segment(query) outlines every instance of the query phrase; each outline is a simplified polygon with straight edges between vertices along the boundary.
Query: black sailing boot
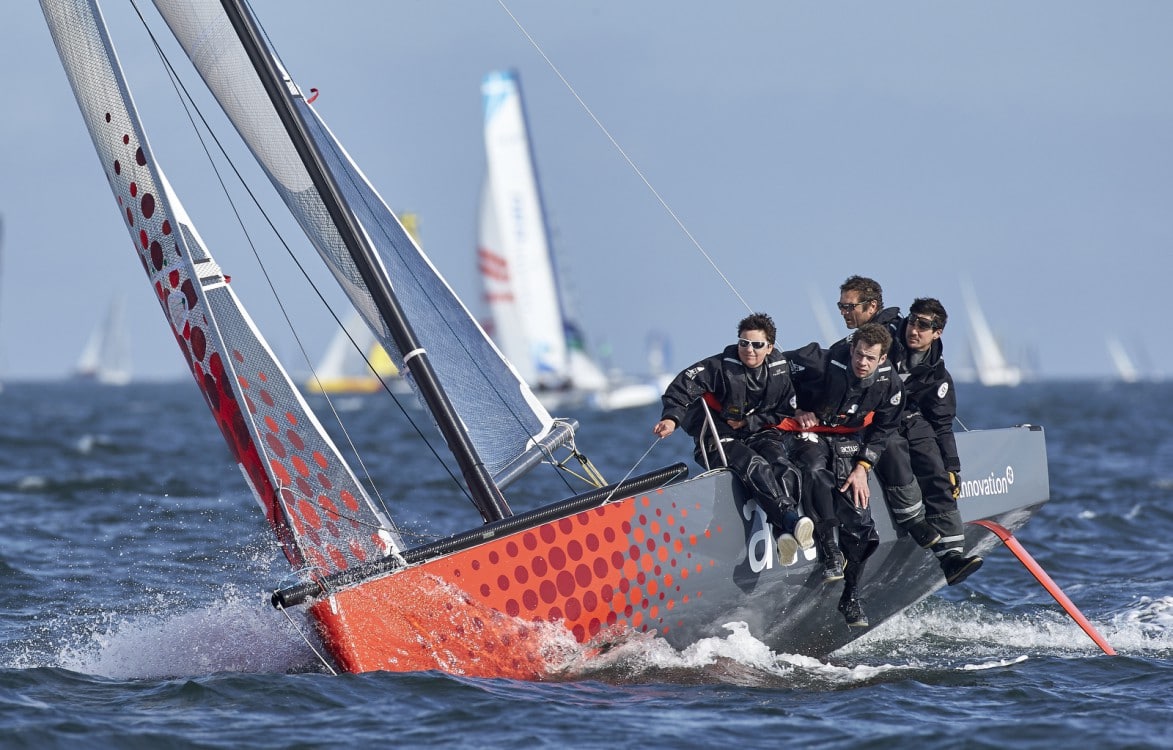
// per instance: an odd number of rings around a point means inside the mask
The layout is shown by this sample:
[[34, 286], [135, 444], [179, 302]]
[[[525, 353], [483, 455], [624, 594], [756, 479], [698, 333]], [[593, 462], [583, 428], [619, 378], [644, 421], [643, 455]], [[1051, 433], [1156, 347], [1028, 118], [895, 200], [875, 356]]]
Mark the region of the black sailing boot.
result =
[[917, 544], [922, 548], [929, 549], [942, 541], [942, 536], [925, 520], [921, 518], [904, 528]]
[[844, 558], [836, 542], [834, 534], [835, 526], [833, 522], [826, 522], [820, 521], [815, 524], [815, 542], [822, 565], [822, 578], [825, 583], [844, 579]]
[[966, 557], [960, 551], [951, 550], [939, 558], [939, 563], [948, 585], [952, 586], [959, 584], [980, 568], [983, 563], [983, 558], [977, 555]]
[[942, 537], [925, 519], [923, 502], [919, 484], [915, 481], [907, 485], [896, 487], [885, 487], [884, 494], [899, 527], [908, 533], [921, 548], [928, 549], [942, 541]]
[[862, 575], [864, 565], [864, 561], [850, 565], [846, 572], [844, 590], [839, 601], [838, 608], [843, 615], [848, 626], [854, 628], [865, 628], [869, 626], [869, 621], [863, 609], [861, 600], [858, 595], [858, 582]]

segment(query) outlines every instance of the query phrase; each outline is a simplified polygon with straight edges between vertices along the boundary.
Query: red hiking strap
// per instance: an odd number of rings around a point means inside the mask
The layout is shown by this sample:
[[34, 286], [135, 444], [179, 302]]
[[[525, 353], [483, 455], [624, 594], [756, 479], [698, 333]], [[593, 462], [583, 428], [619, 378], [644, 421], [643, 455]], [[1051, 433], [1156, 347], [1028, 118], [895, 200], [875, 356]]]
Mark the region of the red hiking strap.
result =
[[[795, 432], [810, 432], [840, 434], [847, 434], [857, 432], [867, 427], [873, 420], [875, 412], [868, 412], [865, 416], [862, 424], [854, 427], [844, 426], [831, 426], [819, 425], [806, 429], [802, 428], [793, 417], [785, 417], [776, 427], [782, 431]], [[713, 392], [705, 392], [702, 397], [708, 407], [719, 413], [724, 409]]]

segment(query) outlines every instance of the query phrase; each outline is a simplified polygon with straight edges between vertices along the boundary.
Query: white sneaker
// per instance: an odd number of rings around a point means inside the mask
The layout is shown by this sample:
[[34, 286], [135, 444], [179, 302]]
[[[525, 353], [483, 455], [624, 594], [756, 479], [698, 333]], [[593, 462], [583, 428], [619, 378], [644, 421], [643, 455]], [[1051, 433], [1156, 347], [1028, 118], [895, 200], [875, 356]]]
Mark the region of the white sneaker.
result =
[[797, 560], [799, 547], [799, 543], [795, 536], [790, 534], [782, 534], [777, 539], [777, 550], [779, 561], [782, 566], [792, 566]]
[[814, 547], [814, 538], [813, 538], [815, 527], [814, 522], [808, 517], [802, 517], [796, 522], [793, 534], [800, 549], [807, 550]]

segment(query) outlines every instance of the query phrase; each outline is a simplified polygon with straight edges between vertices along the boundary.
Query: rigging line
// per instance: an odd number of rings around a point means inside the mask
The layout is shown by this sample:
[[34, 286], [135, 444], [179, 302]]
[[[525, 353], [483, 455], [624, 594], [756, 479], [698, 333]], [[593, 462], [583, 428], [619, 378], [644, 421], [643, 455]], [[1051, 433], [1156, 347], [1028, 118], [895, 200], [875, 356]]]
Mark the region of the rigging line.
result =
[[753, 310], [713, 259], [673, 210], [616, 140], [609, 131], [541, 47], [502, 0], [498, 0], [499, 4], [534, 48], [581, 106], [677, 225], [725, 283], [731, 291], [749, 312]]
[[278, 605], [277, 608], [286, 618], [290, 625], [294, 630], [302, 639], [310, 650], [315, 654], [319, 661], [333, 676], [337, 676], [337, 672], [333, 668], [293, 620], [285, 607]]
[[[282, 303], [263, 260], [262, 260], [201, 133], [192, 116], [193, 110], [240, 184], [270, 228], [289, 257], [336, 323], [344, 329], [342, 322], [274, 223], [238, 169], [174, 68], [142, 14], [135, 0], [131, 0], [131, 4], [170, 76], [174, 87], [182, 94], [179, 98], [202, 148], [256, 260], [308, 367], [314, 372], [313, 364]], [[457, 487], [468, 497], [468, 491], [460, 482], [401, 402], [385, 382], [383, 387], [430, 451], [443, 467]], [[331, 409], [352, 450], [362, 466], [368, 482], [389, 520], [390, 512], [361, 459], [339, 415], [331, 402]], [[351, 337], [351, 344], [359, 349]]]
[[615, 493], [632, 474], [639, 465], [650, 453], [663, 438], [657, 437], [643, 454], [619, 481], [605, 499], [602, 504], [610, 502]]

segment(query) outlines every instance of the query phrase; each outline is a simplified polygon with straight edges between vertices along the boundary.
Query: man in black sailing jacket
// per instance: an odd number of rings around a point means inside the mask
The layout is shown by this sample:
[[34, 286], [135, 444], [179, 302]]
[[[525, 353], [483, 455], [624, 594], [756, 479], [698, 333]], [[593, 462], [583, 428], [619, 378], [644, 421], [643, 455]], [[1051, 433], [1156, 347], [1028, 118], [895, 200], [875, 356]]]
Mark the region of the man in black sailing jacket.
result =
[[[898, 428], [904, 405], [904, 391], [900, 380], [885, 359], [893, 340], [884, 324], [870, 323], [861, 325], [851, 338], [824, 350], [815, 343], [788, 353], [797, 393], [796, 424], [803, 431], [791, 434], [791, 458], [802, 469], [810, 510], [815, 517], [816, 543], [823, 562], [823, 581], [845, 580], [839, 607], [850, 627], [868, 627], [868, 621], [859, 597], [859, 586], [867, 560], [879, 543], [869, 505], [868, 474], [884, 455], [890, 437]], [[834, 537], [838, 528], [838, 546]]]
[[[940, 483], [949, 479], [949, 475], [937, 472], [941, 462], [950, 460], [950, 456], [943, 453], [934, 459], [932, 455], [933, 444], [925, 442], [922, 435], [915, 450], [910, 447], [908, 433], [903, 424], [893, 436], [891, 445], [875, 469], [895, 522], [923, 548], [934, 550], [949, 586], [959, 583], [982, 565], [981, 558], [947, 553], [963, 553], [964, 538], [956, 505], [956, 489], [947, 496], [940, 492]], [[884, 308], [882, 286], [872, 278], [853, 275], [841, 285], [838, 307], [848, 328], [853, 329], [870, 322], [883, 324], [894, 337], [888, 360], [894, 364], [906, 361], [908, 356], [907, 327], [898, 307]], [[956, 413], [955, 393], [950, 383], [945, 394], [952, 406], [948, 421], [942, 423], [938, 417], [931, 425], [937, 434], [947, 430], [949, 436], [939, 441], [942, 451], [950, 450], [953, 461], [958, 464], [951, 422]], [[926, 512], [926, 494], [933, 491], [931, 517]], [[948, 549], [943, 546], [945, 535], [950, 536]], [[941, 360], [938, 329], [937, 359]], [[930, 393], [922, 388], [919, 395], [927, 397]], [[956, 480], [959, 472], [954, 471], [951, 479]], [[937, 306], [943, 314], [944, 309], [938, 302]], [[851, 333], [843, 341], [851, 341]], [[917, 354], [918, 361], [926, 355]]]
[[[895, 446], [895, 450], [888, 451], [875, 470], [885, 493], [885, 498], [893, 512], [897, 525], [911, 535], [920, 546], [927, 548], [940, 541], [940, 535], [925, 521], [921, 490], [909, 460], [907, 450], [902, 446]], [[904, 355], [902, 330], [903, 320], [898, 307], [884, 307], [882, 286], [876, 281], [867, 277], [854, 275], [847, 278], [840, 287], [840, 299], [837, 306], [848, 329], [855, 329], [868, 323], [882, 324], [892, 337], [892, 345], [888, 355], [889, 362], [899, 361]], [[853, 333], [838, 342], [850, 345]], [[897, 442], [903, 438], [893, 437]]]
[[[704, 467], [720, 465], [719, 443], [730, 468], [748, 490], [773, 528], [779, 560], [785, 566], [797, 561], [798, 550], [813, 547], [814, 522], [800, 515], [800, 472], [788, 460], [784, 437], [776, 427], [783, 418], [794, 413], [794, 391], [786, 358], [774, 348], [776, 328], [770, 316], [756, 312], [738, 322], [738, 343], [726, 347], [721, 353], [702, 360], [680, 372], [662, 394], [662, 417], [652, 430], [659, 438], [669, 437], [679, 424], [696, 439], [695, 459]], [[717, 433], [716, 439], [703, 433], [706, 409], [711, 413]]]
[[[952, 378], [945, 365], [941, 338], [947, 319], [947, 311], [935, 298], [918, 298], [912, 304], [898, 334], [904, 343], [902, 353], [892, 361], [906, 390], [906, 408], [899, 431], [913, 471], [921, 489], [924, 508], [921, 513], [926, 521], [942, 538], [931, 546], [949, 586], [958, 584], [979, 568], [983, 562], [980, 556], [964, 556], [965, 540], [962, 521], [957, 505], [960, 494], [960, 462], [952, 426], [956, 415], [956, 396]], [[899, 519], [900, 511], [893, 506], [893, 512]]]

